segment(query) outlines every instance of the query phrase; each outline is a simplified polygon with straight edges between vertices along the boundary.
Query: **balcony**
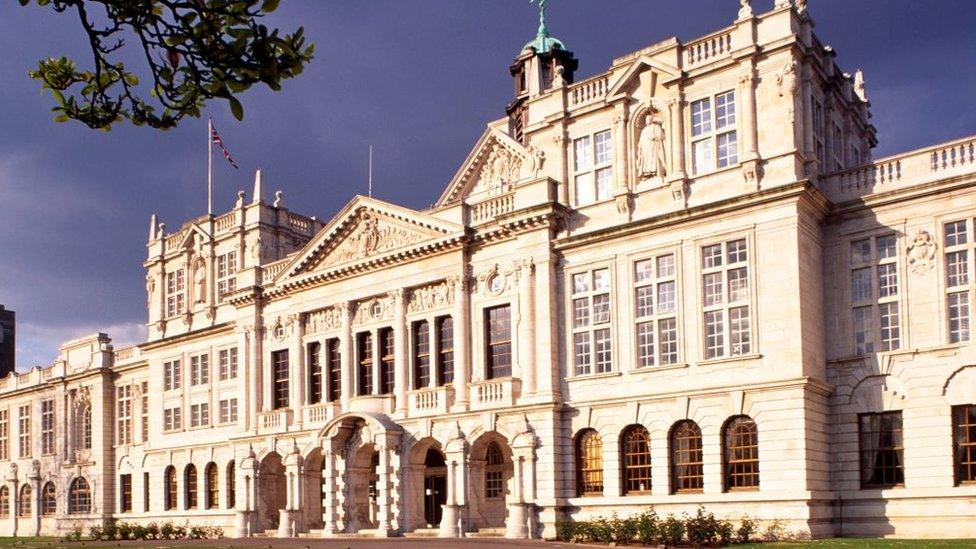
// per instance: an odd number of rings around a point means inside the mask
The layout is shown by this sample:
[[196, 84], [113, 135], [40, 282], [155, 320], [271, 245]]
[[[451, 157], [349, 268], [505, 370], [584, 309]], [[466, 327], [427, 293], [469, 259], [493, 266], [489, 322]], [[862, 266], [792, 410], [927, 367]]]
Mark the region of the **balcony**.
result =
[[338, 414], [340, 409], [340, 404], [337, 402], [329, 402], [311, 405], [303, 408], [303, 427], [307, 428], [314, 427], [322, 427], [332, 418]]
[[427, 388], [416, 390], [411, 392], [408, 399], [408, 413], [410, 417], [419, 417], [446, 414], [449, 410], [454, 400], [454, 389], [450, 386], [441, 386], [439, 387]]
[[259, 434], [267, 434], [282, 433], [287, 431], [289, 426], [292, 422], [293, 414], [292, 410], [288, 409], [280, 409], [260, 413], [258, 417], [258, 430]]
[[520, 394], [521, 386], [520, 378], [505, 378], [481, 381], [471, 383], [471, 409], [475, 411], [510, 407], [515, 405]]

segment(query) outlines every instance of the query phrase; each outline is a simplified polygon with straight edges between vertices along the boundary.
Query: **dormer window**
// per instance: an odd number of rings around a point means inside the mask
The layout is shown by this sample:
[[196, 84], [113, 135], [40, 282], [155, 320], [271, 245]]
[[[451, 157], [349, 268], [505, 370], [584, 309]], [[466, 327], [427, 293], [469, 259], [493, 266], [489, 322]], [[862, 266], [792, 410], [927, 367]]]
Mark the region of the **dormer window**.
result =
[[692, 102], [691, 109], [693, 174], [700, 174], [738, 164], [738, 151], [736, 125], [736, 114], [735, 95], [732, 90]]
[[573, 141], [575, 198], [576, 205], [581, 206], [612, 198], [613, 180], [612, 157], [612, 142], [610, 129], [593, 134], [578, 138]]

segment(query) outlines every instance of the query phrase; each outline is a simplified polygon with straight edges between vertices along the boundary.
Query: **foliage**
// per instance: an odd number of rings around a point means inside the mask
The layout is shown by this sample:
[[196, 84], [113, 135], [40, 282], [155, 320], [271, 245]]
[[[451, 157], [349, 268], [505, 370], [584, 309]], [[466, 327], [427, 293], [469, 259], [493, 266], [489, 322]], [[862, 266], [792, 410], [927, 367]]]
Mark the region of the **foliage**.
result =
[[[283, 81], [299, 75], [313, 57], [314, 45], [307, 44], [302, 26], [288, 35], [259, 23], [261, 18], [277, 9], [278, 0], [33, 0], [37, 6], [76, 15], [87, 39], [93, 66], [82, 71], [73, 60], [64, 57], [44, 59], [28, 74], [51, 93], [55, 102], [56, 121], [78, 120], [91, 128], [109, 130], [113, 124], [127, 119], [137, 126], [146, 125], [159, 129], [172, 129], [186, 116], [199, 117], [204, 103], [213, 98], [226, 100], [237, 120], [243, 119], [243, 107], [237, 96], [259, 82], [277, 92]], [[136, 53], [144, 60], [152, 83], [140, 89], [140, 77], [119, 59]], [[134, 37], [135, 47], [127, 49], [126, 38]], [[22, 6], [30, 4], [32, 0], [18, 0]]]
[[685, 519], [685, 527], [688, 541], [694, 545], [711, 545], [715, 543], [718, 537], [718, 522], [712, 513], [705, 514], [704, 507], [699, 506], [694, 517]]
[[736, 531], [737, 541], [741, 543], [747, 543], [753, 540], [758, 530], [759, 525], [757, 521], [745, 515], [742, 519], [739, 527]]
[[[703, 507], [699, 507], [695, 515], [678, 517], [670, 514], [662, 521], [653, 508], [634, 516], [621, 518], [615, 513], [608, 517], [596, 517], [591, 520], [579, 521], [560, 521], [556, 523], [556, 539], [560, 541], [582, 543], [612, 543], [617, 545], [676, 546], [686, 543], [693, 546], [726, 546], [736, 542], [748, 542], [753, 539], [758, 527], [758, 521], [744, 516], [738, 528], [729, 520], [717, 519], [713, 513], [707, 513]], [[772, 521], [781, 538], [784, 534], [783, 521]]]
[[653, 508], [637, 516], [635, 520], [636, 524], [636, 538], [641, 544], [648, 545], [657, 544], [660, 538], [660, 522], [657, 515]]
[[[122, 522], [115, 523], [110, 522], [103, 526], [93, 526], [89, 528], [89, 539], [96, 541], [133, 540], [175, 540], [198, 539], [219, 539], [224, 537], [223, 529], [215, 526], [201, 526], [175, 525], [171, 522], [166, 522], [159, 526], [154, 521], [144, 526], [138, 524]], [[81, 541], [81, 528], [76, 526], [76, 529], [64, 537], [64, 541]]]
[[767, 524], [762, 536], [763, 540], [768, 541], [779, 541], [787, 538], [787, 534], [783, 520], [776, 519]]
[[675, 546], [682, 542], [686, 529], [685, 522], [670, 513], [664, 520], [661, 525], [660, 532], [660, 542], [666, 546]]

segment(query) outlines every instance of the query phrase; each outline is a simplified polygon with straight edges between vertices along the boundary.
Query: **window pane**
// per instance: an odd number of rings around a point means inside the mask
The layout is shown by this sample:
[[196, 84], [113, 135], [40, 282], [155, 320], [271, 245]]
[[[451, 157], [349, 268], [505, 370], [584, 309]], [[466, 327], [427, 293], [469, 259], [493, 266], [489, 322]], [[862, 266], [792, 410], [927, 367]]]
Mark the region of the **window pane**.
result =
[[637, 317], [646, 317], [654, 314], [654, 304], [653, 302], [654, 286], [643, 286], [636, 289], [635, 301], [636, 303], [636, 313]]
[[898, 302], [892, 302], [879, 304], [881, 338], [881, 343], [882, 351], [886, 351], [897, 350], [900, 345], [900, 331], [898, 309]]
[[719, 243], [715, 245], [710, 245], [702, 248], [703, 268], [710, 268], [722, 266], [722, 247]]
[[863, 414], [859, 418], [859, 445], [861, 477], [861, 486], [879, 488], [895, 486], [904, 484], [902, 431], [902, 418], [900, 412], [884, 412], [886, 413]]
[[852, 301], [858, 301], [869, 300], [873, 297], [871, 275], [871, 267], [853, 270], [852, 273]]
[[715, 100], [716, 110], [716, 128], [722, 128], [734, 125], [736, 121], [735, 102], [735, 98], [733, 90], [716, 96]]
[[590, 334], [586, 332], [584, 333], [577, 333], [573, 335], [574, 345], [574, 357], [575, 375], [584, 375], [590, 373]]
[[892, 263], [878, 265], [878, 279], [879, 297], [888, 297], [897, 295], [898, 291], [897, 265]]
[[853, 309], [854, 338], [855, 350], [855, 354], [864, 354], [874, 352], [873, 328], [872, 315], [872, 307], [858, 307]]
[[602, 164], [611, 162], [611, 155], [612, 151], [611, 144], [611, 132], [608, 130], [596, 134], [594, 137], [595, 147], [595, 164]]
[[676, 283], [673, 281], [669, 281], [658, 284], [658, 309], [659, 313], [672, 313], [676, 311]]
[[711, 105], [709, 97], [692, 103], [692, 136], [702, 135], [711, 131]]
[[729, 310], [730, 336], [731, 353], [733, 356], [747, 354], [750, 352], [750, 323], [748, 307], [737, 307]]
[[720, 271], [719, 273], [710, 273], [703, 275], [704, 303], [705, 307], [723, 304], [723, 275]]
[[676, 364], [678, 361], [677, 336], [676, 319], [672, 318], [663, 319], [658, 322], [658, 327], [660, 354], [660, 362], [662, 365], [671, 364]]
[[895, 235], [886, 235], [884, 236], [877, 237], [876, 241], [878, 258], [883, 259], [893, 258], [897, 256], [896, 239]]
[[590, 322], [589, 311], [589, 298], [581, 298], [573, 300], [573, 317], [574, 319], [573, 324], [574, 328], [579, 328], [588, 326]]
[[635, 263], [635, 281], [639, 283], [647, 281], [653, 278], [653, 271], [652, 273], [653, 263], [651, 260], [643, 260]]
[[610, 298], [609, 294], [601, 294], [599, 295], [593, 296], [593, 301], [592, 322], [595, 324], [610, 323]]
[[582, 273], [573, 275], [573, 293], [581, 293], [589, 291], [590, 287], [589, 278], [589, 273]]
[[591, 140], [589, 136], [574, 140], [574, 163], [575, 171], [579, 171], [587, 169], [592, 166], [592, 157]]
[[950, 342], [955, 343], [969, 340], [970, 317], [969, 306], [969, 292], [957, 292], [948, 295], [948, 313]]
[[605, 200], [611, 198], [613, 186], [612, 175], [612, 168], [603, 168], [596, 171], [596, 200]]
[[738, 163], [737, 152], [737, 135], [734, 131], [718, 135], [718, 168], [726, 167]]
[[947, 247], [965, 244], [968, 243], [966, 221], [958, 221], [945, 224], [945, 244]]
[[705, 330], [705, 334], [706, 358], [716, 358], [724, 355], [724, 325], [721, 311], [706, 312], [704, 316]]
[[610, 372], [612, 368], [611, 340], [610, 331], [607, 327], [594, 332], [596, 359], [596, 372], [601, 373]]
[[747, 261], [748, 257], [746, 239], [739, 239], [727, 243], [727, 260], [729, 264]]
[[968, 284], [968, 250], [946, 253], [946, 265], [947, 285], [951, 287], [956, 286], [963, 286]]
[[703, 173], [711, 170], [713, 165], [712, 154], [712, 142], [710, 138], [693, 143], [693, 170], [695, 174]]
[[637, 345], [638, 359], [637, 361], [638, 367], [642, 368], [654, 366], [655, 361], [654, 327], [653, 322], [643, 322], [637, 324]]
[[599, 291], [610, 289], [610, 274], [609, 269], [600, 269], [593, 272], [594, 290]]
[[730, 303], [748, 300], [748, 279], [747, 268], [743, 267], [735, 269], [728, 270], [728, 299]]
[[871, 261], [871, 243], [870, 239], [865, 239], [852, 242], [851, 245], [851, 260], [852, 264], [865, 263]]
[[657, 275], [659, 278], [666, 277], [670, 277], [675, 275], [675, 258], [673, 254], [666, 255], [660, 256], [657, 259]]
[[596, 200], [595, 190], [592, 172], [576, 176], [575, 180], [576, 194], [576, 203], [579, 205], [584, 205], [592, 203]]

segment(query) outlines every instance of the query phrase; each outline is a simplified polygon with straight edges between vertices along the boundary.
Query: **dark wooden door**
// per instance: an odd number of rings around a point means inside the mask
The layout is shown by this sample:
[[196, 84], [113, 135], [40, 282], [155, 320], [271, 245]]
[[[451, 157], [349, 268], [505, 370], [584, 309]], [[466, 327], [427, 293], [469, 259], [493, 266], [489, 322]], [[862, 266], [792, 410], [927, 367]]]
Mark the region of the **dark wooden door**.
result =
[[428, 527], [436, 527], [440, 525], [442, 514], [442, 505], [446, 503], [446, 476], [443, 474], [426, 474], [424, 480], [424, 509], [425, 517]]

